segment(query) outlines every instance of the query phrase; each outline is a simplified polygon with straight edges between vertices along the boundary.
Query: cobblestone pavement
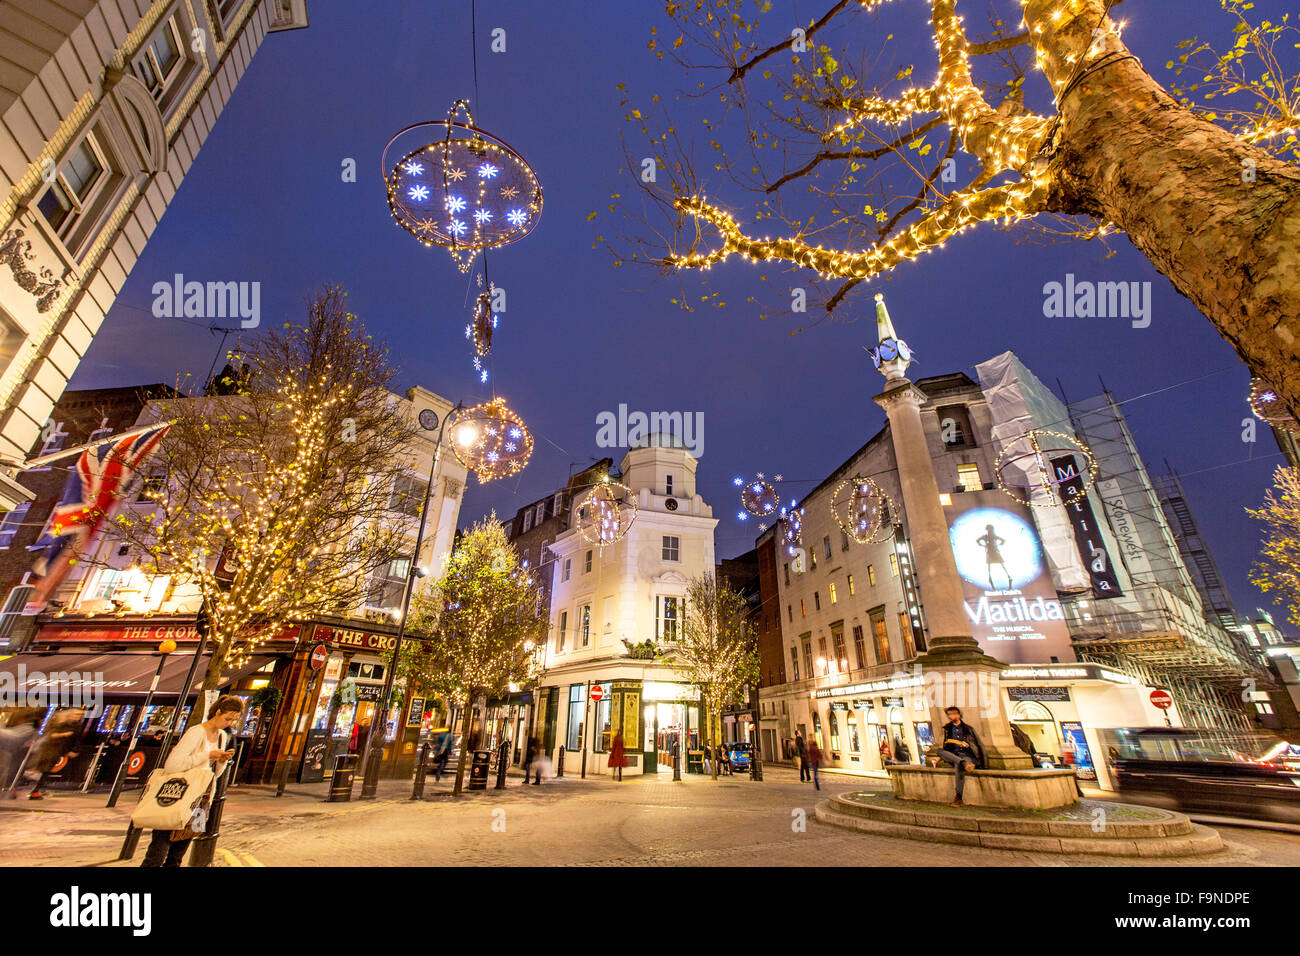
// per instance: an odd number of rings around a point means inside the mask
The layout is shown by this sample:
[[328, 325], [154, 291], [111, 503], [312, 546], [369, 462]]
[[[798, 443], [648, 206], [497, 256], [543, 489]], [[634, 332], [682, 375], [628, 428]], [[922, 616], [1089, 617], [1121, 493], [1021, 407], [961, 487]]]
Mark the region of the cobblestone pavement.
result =
[[[692, 776], [677, 784], [668, 776], [624, 780], [567, 778], [525, 788], [517, 775], [506, 790], [474, 794], [455, 801], [443, 795], [412, 803], [407, 782], [384, 782], [377, 800], [342, 804], [323, 803], [324, 788], [299, 786], [277, 801], [271, 788], [240, 788], [228, 802], [215, 864], [227, 866], [533, 865], [650, 866], [838, 865], [871, 866], [1292, 866], [1300, 856], [1300, 834], [1232, 827], [1220, 829], [1227, 849], [1219, 854], [1177, 861], [1029, 853], [927, 843], [851, 832], [817, 823], [812, 812], [817, 800], [833, 793], [883, 787], [883, 782], [825, 773], [820, 794], [786, 769], [771, 769], [761, 784], [741, 777], [713, 780]], [[134, 799], [110, 811], [103, 808], [103, 796], [55, 795], [37, 810], [0, 812], [0, 861], [7, 865], [133, 865], [113, 862]]]

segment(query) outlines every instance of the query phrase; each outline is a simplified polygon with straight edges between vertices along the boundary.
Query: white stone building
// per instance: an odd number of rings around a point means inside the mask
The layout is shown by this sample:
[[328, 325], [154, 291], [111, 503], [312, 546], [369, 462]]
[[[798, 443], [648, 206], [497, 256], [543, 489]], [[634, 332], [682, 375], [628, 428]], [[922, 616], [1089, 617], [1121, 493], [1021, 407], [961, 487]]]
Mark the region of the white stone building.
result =
[[[634, 492], [638, 511], [625, 538], [602, 549], [582, 536], [580, 514], [552, 544], [550, 634], [543, 657], [535, 730], [549, 754], [565, 749], [565, 773], [580, 773], [584, 758], [587, 773], [603, 773], [613, 736], [622, 733], [629, 760], [628, 773], [671, 771], [671, 747], [698, 750], [700, 726], [699, 690], [659, 660], [629, 656], [633, 645], [670, 646], [680, 632], [684, 596], [691, 578], [715, 572], [714, 530], [717, 523], [710, 506], [696, 493], [696, 461], [685, 449], [654, 445], [630, 450], [621, 463], [621, 481]], [[600, 687], [600, 701], [592, 700], [592, 687]]]
[[149, 238], [267, 33], [307, 26], [305, 0], [7, 0], [0, 8], [0, 349], [0, 510], [6, 511], [32, 496], [13, 479], [14, 464], [23, 462]]

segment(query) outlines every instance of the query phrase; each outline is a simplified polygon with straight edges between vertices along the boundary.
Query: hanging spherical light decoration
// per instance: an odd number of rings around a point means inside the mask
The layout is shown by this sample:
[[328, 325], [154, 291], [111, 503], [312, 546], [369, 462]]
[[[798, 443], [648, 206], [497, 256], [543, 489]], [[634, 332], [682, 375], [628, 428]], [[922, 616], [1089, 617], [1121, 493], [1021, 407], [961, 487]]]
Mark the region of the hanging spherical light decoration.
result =
[[[776, 514], [780, 503], [776, 490], [765, 479], [764, 473], [758, 472], [753, 480], [746, 481], [739, 476], [733, 477], [733, 484], [741, 490], [740, 494], [743, 510], [737, 513], [737, 520], [746, 521], [749, 515], [764, 517]], [[781, 476], [777, 476], [778, 482]]]
[[779, 546], [783, 547], [788, 555], [793, 555], [801, 548], [801, 539], [803, 510], [795, 507], [795, 502], [791, 501], [790, 507], [781, 507], [778, 532]]
[[473, 319], [466, 329], [466, 336], [472, 339], [476, 354], [480, 358], [486, 357], [491, 348], [493, 333], [497, 325], [497, 317], [493, 312], [491, 306], [491, 290], [481, 293], [477, 297]]
[[838, 525], [858, 543], [870, 543], [884, 540], [893, 534], [896, 509], [890, 496], [872, 479], [856, 475], [839, 483], [832, 496], [831, 512]]
[[586, 540], [602, 548], [624, 538], [636, 517], [635, 493], [627, 486], [607, 478], [579, 501], [576, 512], [578, 528]]
[[1287, 407], [1275, 389], [1259, 378], [1252, 378], [1249, 403], [1254, 415], [1261, 420], [1274, 427], [1294, 432], [1300, 432], [1300, 424]]
[[[397, 224], [427, 246], [446, 247], [462, 272], [467, 272], [479, 251], [504, 246], [526, 236], [536, 225], [542, 211], [542, 189], [530, 165], [510, 145], [475, 126], [466, 100], [458, 100], [444, 121], [417, 123], [397, 133], [386, 145], [381, 160], [387, 187], [388, 207]], [[402, 155], [391, 168], [389, 155], [396, 141], [419, 129], [436, 138]], [[456, 118], [463, 111], [463, 123]]]
[[519, 416], [510, 410], [503, 399], [497, 398], [489, 402], [463, 409], [449, 423], [452, 450], [460, 463], [477, 474], [481, 483], [518, 473], [530, 459], [534, 443], [533, 436]]
[[[1071, 504], [1085, 497], [1098, 473], [1098, 465], [1089, 449], [1072, 436], [1044, 429], [1033, 429], [1010, 440], [1004, 445], [995, 465], [999, 488], [1018, 502], [1034, 507], [1049, 507]], [[1086, 467], [1079, 469], [1075, 455], [1083, 457]], [[1069, 482], [1069, 488], [1061, 487]]]

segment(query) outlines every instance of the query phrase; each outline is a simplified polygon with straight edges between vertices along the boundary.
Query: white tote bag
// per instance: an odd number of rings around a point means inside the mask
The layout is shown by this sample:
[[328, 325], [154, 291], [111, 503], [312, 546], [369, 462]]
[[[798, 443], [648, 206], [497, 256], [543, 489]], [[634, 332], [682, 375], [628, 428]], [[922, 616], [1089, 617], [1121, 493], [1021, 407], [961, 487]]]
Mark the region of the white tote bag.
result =
[[152, 772], [144, 792], [131, 817], [132, 826], [141, 829], [179, 830], [186, 827], [192, 818], [194, 807], [208, 791], [214, 780], [214, 774], [207, 763], [186, 771], [170, 771], [159, 769]]

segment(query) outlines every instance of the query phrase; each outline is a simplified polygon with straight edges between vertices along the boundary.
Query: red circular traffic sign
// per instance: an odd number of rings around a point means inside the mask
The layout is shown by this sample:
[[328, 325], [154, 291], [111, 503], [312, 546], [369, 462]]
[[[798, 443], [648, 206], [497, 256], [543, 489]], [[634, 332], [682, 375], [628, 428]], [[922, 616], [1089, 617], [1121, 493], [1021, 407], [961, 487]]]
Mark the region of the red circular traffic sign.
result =
[[325, 666], [329, 657], [329, 652], [327, 647], [324, 643], [315, 645], [310, 656], [310, 665], [312, 669], [319, 670]]
[[1173, 703], [1171, 695], [1167, 691], [1161, 690], [1153, 690], [1150, 695], [1150, 701], [1154, 706], [1163, 710], [1169, 709]]
[[598, 702], [603, 698], [603, 688], [599, 685], [594, 685], [591, 690], [591, 699]]

